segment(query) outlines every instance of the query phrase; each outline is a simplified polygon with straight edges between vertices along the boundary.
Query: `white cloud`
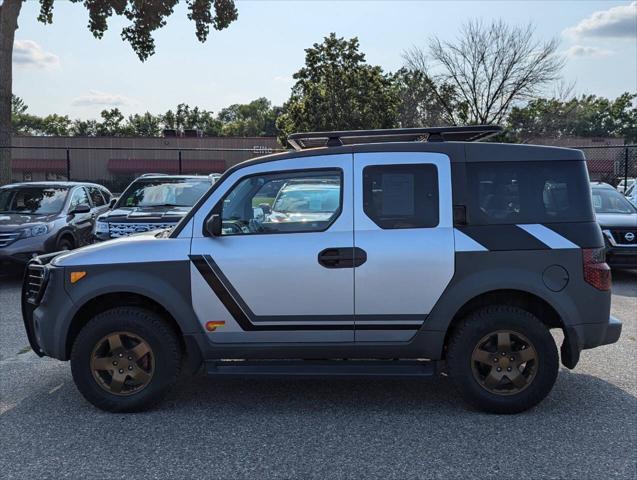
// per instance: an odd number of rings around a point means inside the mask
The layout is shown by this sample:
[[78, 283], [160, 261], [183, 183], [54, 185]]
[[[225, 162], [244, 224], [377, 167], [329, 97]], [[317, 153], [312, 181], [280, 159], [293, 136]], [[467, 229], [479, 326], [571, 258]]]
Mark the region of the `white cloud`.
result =
[[614, 52], [610, 50], [598, 47], [578, 45], [574, 45], [569, 48], [563, 52], [567, 57], [572, 58], [595, 57], [603, 57], [614, 54]]
[[135, 101], [122, 95], [91, 90], [88, 95], [80, 96], [73, 99], [71, 103], [74, 106], [110, 106], [114, 107], [131, 105], [136, 103]]
[[637, 1], [633, 1], [631, 4], [622, 6], [613, 7], [606, 10], [595, 12], [590, 16], [579, 22], [576, 26], [568, 28], [564, 31], [565, 35], [577, 38], [586, 37], [609, 38], [637, 38]]
[[23, 66], [39, 68], [45, 68], [58, 67], [60, 63], [59, 61], [59, 57], [52, 53], [45, 51], [37, 42], [30, 40], [15, 40], [13, 50], [13, 55], [12, 59], [13, 63], [19, 66]]

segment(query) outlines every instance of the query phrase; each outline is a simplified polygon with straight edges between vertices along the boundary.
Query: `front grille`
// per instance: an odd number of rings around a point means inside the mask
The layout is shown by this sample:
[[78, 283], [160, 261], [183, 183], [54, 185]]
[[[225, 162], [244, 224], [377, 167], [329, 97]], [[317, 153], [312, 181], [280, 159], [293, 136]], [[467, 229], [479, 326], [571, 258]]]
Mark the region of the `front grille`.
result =
[[37, 305], [41, 299], [46, 286], [47, 276], [47, 270], [45, 266], [38, 263], [29, 263], [27, 267], [25, 275], [26, 275], [23, 290], [24, 299], [29, 303]]
[[20, 231], [14, 231], [12, 232], [0, 232], [0, 248], [5, 247], [11, 244], [16, 241], [19, 237], [21, 233]]
[[615, 242], [619, 245], [637, 245], [637, 228], [623, 228], [621, 229], [611, 229], [611, 233]]
[[145, 232], [173, 227], [176, 223], [109, 223], [109, 234], [111, 238], [117, 238], [137, 233], [141, 233]]

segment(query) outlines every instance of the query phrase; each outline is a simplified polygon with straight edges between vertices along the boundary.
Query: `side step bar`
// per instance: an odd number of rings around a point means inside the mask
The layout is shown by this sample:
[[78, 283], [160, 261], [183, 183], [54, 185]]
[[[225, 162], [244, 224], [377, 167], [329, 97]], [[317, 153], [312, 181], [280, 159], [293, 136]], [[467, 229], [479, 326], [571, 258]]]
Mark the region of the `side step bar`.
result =
[[206, 373], [211, 376], [234, 377], [291, 377], [416, 377], [430, 377], [439, 373], [439, 362], [411, 360], [389, 360], [383, 361], [367, 360], [229, 360], [206, 361]]

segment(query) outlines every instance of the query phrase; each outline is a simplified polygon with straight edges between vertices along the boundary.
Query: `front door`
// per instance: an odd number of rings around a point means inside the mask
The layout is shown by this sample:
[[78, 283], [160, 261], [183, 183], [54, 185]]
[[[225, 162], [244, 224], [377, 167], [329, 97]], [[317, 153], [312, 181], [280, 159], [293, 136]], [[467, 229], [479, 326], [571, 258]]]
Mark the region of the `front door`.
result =
[[354, 292], [352, 155], [327, 155], [260, 163], [240, 169], [225, 180], [214, 192], [194, 219], [194, 225], [202, 225], [212, 213], [222, 217], [222, 235], [209, 236], [199, 227], [194, 228], [191, 252], [191, 270], [193, 305], [202, 325], [209, 333], [210, 341], [220, 343], [243, 342], [351, 342], [354, 338]]
[[74, 213], [68, 222], [73, 226], [77, 241], [77, 247], [91, 243], [91, 237], [95, 219], [95, 215], [87, 192], [83, 185], [75, 188], [69, 203], [68, 212], [70, 212], [79, 205], [86, 205], [92, 210], [84, 213]]
[[454, 238], [453, 234], [450, 159], [444, 154], [428, 152], [355, 153], [354, 199], [355, 247], [366, 253], [367, 261], [355, 269], [355, 301], [356, 341], [405, 341], [410, 339], [426, 320], [427, 316], [452, 278], [454, 271]]

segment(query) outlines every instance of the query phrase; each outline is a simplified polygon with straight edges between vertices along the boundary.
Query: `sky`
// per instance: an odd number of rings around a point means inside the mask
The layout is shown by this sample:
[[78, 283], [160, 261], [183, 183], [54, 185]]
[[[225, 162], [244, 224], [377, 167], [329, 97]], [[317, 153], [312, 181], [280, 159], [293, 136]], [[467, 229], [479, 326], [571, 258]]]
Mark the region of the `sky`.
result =
[[501, 19], [512, 25], [535, 24], [537, 39], [559, 38], [559, 51], [567, 60], [563, 73], [564, 80], [575, 85], [574, 93], [615, 97], [626, 91], [637, 92], [637, 2], [633, 1], [363, 1], [277, 1], [265, 0], [237, 1], [239, 19], [220, 33], [212, 29], [207, 42], [202, 44], [196, 39], [194, 24], [188, 20], [185, 5], [178, 6], [165, 27], [155, 33], [156, 54], [142, 63], [119, 34], [128, 21], [118, 18], [109, 19], [109, 29], [101, 40], [95, 39], [87, 28], [88, 14], [82, 5], [55, 0], [53, 25], [43, 25], [36, 20], [39, 1], [27, 0], [20, 15], [13, 57], [14, 72], [13, 92], [24, 99], [31, 113], [41, 115], [52, 113], [65, 114], [73, 118], [98, 118], [101, 109], [117, 107], [126, 114], [142, 112], [162, 113], [182, 102], [216, 112], [231, 104], [248, 102], [263, 95], [279, 106], [289, 97], [293, 73], [303, 66], [306, 49], [333, 32], [344, 38], [358, 37], [369, 64], [380, 65], [386, 72], [401, 68], [403, 51], [414, 46], [426, 47], [428, 39], [434, 35], [446, 41], [455, 39], [463, 23], [475, 19], [487, 21]]

